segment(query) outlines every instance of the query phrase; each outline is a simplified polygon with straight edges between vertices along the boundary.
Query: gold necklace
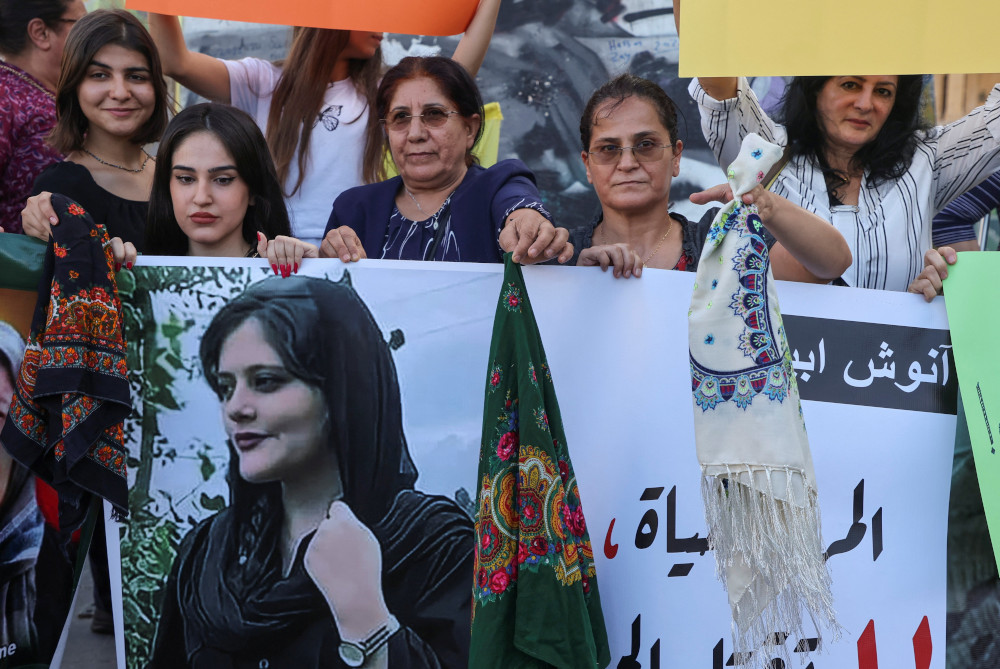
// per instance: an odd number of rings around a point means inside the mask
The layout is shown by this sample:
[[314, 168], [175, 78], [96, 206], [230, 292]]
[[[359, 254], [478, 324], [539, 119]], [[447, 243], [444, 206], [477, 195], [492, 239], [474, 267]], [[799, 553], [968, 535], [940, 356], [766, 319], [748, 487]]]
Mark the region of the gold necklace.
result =
[[0, 62], [0, 69], [7, 71], [38, 90], [53, 100], [55, 99], [54, 93], [43, 86], [26, 74], [5, 63]]
[[[667, 229], [654, 248], [645, 258], [641, 260], [643, 267], [645, 267], [649, 261], [655, 256], [660, 249], [663, 243], [667, 238], [672, 230], [673, 220], [668, 213], [668, 224]], [[606, 229], [602, 227], [601, 233], [602, 239], [605, 243], [608, 243]]]
[[665, 240], [666, 240], [672, 229], [673, 219], [668, 216], [668, 220], [669, 222], [666, 231], [657, 244], [651, 253], [646, 256], [646, 258], [642, 259], [642, 264], [644, 268], [651, 258], [656, 255]]

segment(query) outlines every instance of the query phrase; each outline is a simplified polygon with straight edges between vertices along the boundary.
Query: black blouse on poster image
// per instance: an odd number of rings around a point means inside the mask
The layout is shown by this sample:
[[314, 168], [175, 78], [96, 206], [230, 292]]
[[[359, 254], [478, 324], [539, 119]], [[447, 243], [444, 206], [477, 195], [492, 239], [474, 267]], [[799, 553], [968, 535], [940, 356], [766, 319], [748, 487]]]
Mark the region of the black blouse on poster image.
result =
[[[399, 388], [394, 363], [376, 322], [345, 276], [338, 282], [309, 277], [273, 278], [255, 284], [217, 313], [201, 341], [202, 365], [211, 386], [219, 366], [220, 350], [230, 334], [249, 319], [256, 319], [291, 374], [321, 390], [328, 414], [328, 445], [340, 464], [343, 500], [378, 541], [382, 558], [382, 588], [387, 606], [403, 627], [388, 643], [388, 662], [390, 667], [465, 667], [468, 656], [473, 535], [471, 519], [451, 500], [413, 490], [417, 474], [403, 435]], [[299, 545], [287, 576], [283, 576], [280, 550], [282, 495], [280, 482], [251, 483], [241, 478], [237, 454], [230, 443], [230, 507], [198, 524], [183, 540], [168, 580], [150, 667], [222, 669], [241, 667], [297, 668], [345, 666], [338, 655], [340, 637], [327, 603], [305, 569], [303, 558], [315, 532]]]

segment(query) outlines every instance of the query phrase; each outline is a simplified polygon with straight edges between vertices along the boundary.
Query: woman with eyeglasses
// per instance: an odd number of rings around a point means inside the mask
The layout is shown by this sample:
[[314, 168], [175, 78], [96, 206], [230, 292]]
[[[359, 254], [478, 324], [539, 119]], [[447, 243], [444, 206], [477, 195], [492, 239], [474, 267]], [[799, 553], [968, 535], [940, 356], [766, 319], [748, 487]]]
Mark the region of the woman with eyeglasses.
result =
[[59, 77], [64, 45], [74, 22], [87, 13], [82, 0], [0, 0], [0, 184], [0, 228], [8, 232], [22, 232], [20, 213], [39, 173], [47, 167], [62, 160], [62, 155], [44, 140], [56, 123], [55, 92]]
[[[187, 49], [178, 17], [149, 13], [149, 27], [163, 58], [164, 72], [200, 96], [237, 107], [253, 116], [266, 136], [286, 198], [294, 236], [319, 246], [324, 220], [337, 196], [348, 188], [384, 179], [379, 123], [371, 112], [380, 77], [385, 69], [381, 47], [384, 34], [370, 30], [342, 30], [302, 27], [294, 28], [287, 57], [274, 63], [256, 58], [225, 60]], [[474, 76], [483, 62], [495, 25], [501, 0], [482, 0], [452, 57]]]
[[[590, 225], [575, 229], [570, 241], [580, 250], [577, 266], [600, 266], [603, 271], [611, 267], [616, 277], [641, 276], [644, 267], [695, 272], [708, 231], [718, 209], [711, 209], [696, 223], [669, 209], [671, 181], [679, 174], [683, 144], [677, 137], [677, 115], [674, 103], [656, 83], [625, 73], [601, 86], [588, 101], [581, 119], [582, 159], [601, 204], [601, 212]], [[745, 203], [756, 203], [766, 229], [807, 269], [818, 277], [836, 278], [852, 262], [844, 238], [820, 218], [759, 186], [742, 197]], [[728, 185], [721, 185], [690, 197], [697, 204], [733, 199]], [[777, 279], [792, 278], [781, 258], [772, 258], [773, 273]]]
[[572, 246], [567, 243], [568, 231], [554, 227], [535, 186], [533, 174], [518, 160], [504, 160], [486, 170], [477, 164], [471, 150], [482, 133], [483, 102], [471, 75], [453, 60], [440, 57], [407, 57], [386, 73], [378, 89], [374, 108], [384, 128], [382, 140], [389, 148], [400, 175], [386, 181], [347, 190], [335, 201], [320, 250], [321, 257], [338, 257], [345, 262], [367, 257], [388, 259], [499, 262], [507, 250], [513, 252], [513, 261], [527, 263], [555, 259], [565, 263], [572, 255]]

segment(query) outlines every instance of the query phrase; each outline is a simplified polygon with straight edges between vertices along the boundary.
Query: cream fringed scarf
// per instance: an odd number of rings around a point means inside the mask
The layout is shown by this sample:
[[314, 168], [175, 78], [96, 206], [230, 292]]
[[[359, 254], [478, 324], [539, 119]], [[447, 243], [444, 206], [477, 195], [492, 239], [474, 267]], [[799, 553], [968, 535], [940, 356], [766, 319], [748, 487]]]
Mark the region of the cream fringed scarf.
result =
[[839, 633], [832, 604], [831, 581], [823, 556], [814, 470], [781, 317], [757, 206], [743, 204], [739, 197], [757, 185], [781, 156], [782, 149], [751, 133], [745, 138], [740, 154], [727, 172], [736, 199], [725, 206], [714, 219], [700, 260], [689, 316], [689, 340], [697, 452], [703, 473], [702, 486], [710, 544], [716, 555], [718, 575], [727, 588], [733, 615], [735, 642], [741, 663], [768, 667], [773, 653], [786, 654], [775, 646], [775, 632], [795, 639], [815, 636], [803, 627], [803, 611], [812, 619], [817, 631], [824, 625]]

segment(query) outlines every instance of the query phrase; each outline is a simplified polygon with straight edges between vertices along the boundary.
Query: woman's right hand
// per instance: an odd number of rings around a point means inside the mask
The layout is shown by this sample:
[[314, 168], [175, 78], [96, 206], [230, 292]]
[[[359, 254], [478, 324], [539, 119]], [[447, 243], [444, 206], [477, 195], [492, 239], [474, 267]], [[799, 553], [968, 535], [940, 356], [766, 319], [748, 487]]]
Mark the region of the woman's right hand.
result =
[[147, 14], [149, 31], [158, 50], [164, 75], [171, 77], [196, 94], [214, 101], [229, 104], [231, 100], [231, 86], [228, 68], [222, 60], [210, 55], [188, 49], [178, 17], [151, 12]]
[[368, 257], [359, 238], [354, 230], [347, 226], [341, 226], [329, 231], [325, 236], [321, 244], [319, 255], [325, 258], [339, 258], [343, 263], [354, 262]]
[[380, 545], [371, 530], [360, 521], [345, 502], [336, 501], [331, 504], [326, 517], [319, 525], [304, 555], [305, 569], [329, 605], [341, 638], [352, 641], [362, 641], [388, 620], [389, 614], [382, 590], [382, 554]]
[[639, 255], [624, 243], [618, 243], [590, 247], [581, 251], [576, 266], [599, 266], [605, 271], [612, 266], [614, 278], [628, 278], [632, 276], [639, 279], [642, 274], [643, 264]]
[[267, 259], [275, 274], [286, 278], [297, 272], [303, 258], [319, 258], [319, 252], [316, 246], [293, 237], [280, 235], [271, 240], [267, 239], [263, 233], [258, 231], [257, 236], [258, 240], [257, 249], [259, 256]]
[[24, 234], [47, 242], [51, 234], [51, 226], [58, 224], [59, 220], [51, 204], [52, 193], [45, 191], [28, 198], [25, 206], [21, 213], [22, 227]]

